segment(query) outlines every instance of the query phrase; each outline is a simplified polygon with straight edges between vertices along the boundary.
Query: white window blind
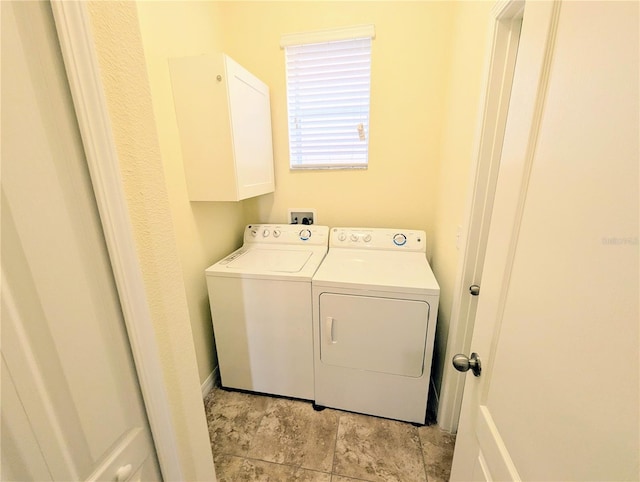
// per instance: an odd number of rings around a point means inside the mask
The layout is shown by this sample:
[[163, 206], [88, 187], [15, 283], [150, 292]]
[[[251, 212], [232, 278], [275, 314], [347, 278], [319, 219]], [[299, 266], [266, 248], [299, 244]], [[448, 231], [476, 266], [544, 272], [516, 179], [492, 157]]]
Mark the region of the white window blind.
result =
[[[372, 25], [369, 30], [358, 27], [356, 32], [347, 29], [309, 34], [313, 43], [294, 44], [305, 34], [299, 34], [283, 37], [282, 43], [285, 47], [290, 155], [290, 165], [292, 169], [345, 168], [366, 168], [368, 162], [369, 115]], [[317, 42], [318, 38], [326, 38], [358, 35], [360, 37]]]

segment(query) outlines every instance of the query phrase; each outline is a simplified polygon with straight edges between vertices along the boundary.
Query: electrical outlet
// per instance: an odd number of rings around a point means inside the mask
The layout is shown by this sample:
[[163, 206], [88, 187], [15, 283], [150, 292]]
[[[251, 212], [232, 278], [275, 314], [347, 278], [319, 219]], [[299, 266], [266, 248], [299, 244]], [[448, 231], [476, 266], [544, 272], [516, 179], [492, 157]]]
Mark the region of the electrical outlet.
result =
[[310, 225], [316, 223], [316, 213], [315, 209], [301, 208], [290, 208], [288, 211], [288, 218], [290, 224], [305, 224]]

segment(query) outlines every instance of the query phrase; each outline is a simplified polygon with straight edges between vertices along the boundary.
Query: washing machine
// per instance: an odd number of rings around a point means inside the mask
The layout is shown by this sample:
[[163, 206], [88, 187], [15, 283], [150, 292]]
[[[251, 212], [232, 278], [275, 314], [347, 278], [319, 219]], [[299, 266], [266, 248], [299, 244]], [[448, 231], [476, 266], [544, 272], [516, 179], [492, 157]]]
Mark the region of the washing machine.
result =
[[311, 400], [314, 392], [311, 279], [327, 252], [329, 228], [325, 226], [283, 225], [256, 224], [245, 227], [243, 246], [205, 270], [222, 386], [226, 387]]
[[426, 422], [426, 412], [439, 297], [439, 286], [427, 261], [425, 232], [416, 230], [352, 228], [333, 228], [330, 233], [329, 250], [312, 281], [313, 305], [315, 403], [318, 405], [422, 424]]

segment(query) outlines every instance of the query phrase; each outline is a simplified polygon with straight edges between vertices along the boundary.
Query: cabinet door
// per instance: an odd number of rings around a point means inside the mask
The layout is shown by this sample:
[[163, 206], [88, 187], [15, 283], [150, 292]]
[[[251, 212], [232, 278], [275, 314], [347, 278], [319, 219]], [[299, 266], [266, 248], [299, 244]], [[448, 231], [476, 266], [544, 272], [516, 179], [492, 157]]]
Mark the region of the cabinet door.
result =
[[320, 297], [320, 358], [322, 363], [336, 366], [419, 378], [423, 374], [425, 350], [429, 312], [429, 304], [422, 301], [324, 293]]
[[180, 136], [185, 175], [190, 201], [237, 201], [274, 191], [273, 156], [269, 88], [248, 71], [224, 54], [214, 54], [170, 59], [169, 63], [177, 123]]
[[230, 117], [237, 182], [238, 198], [243, 199], [274, 191], [273, 160], [273, 151], [272, 146], [269, 90], [267, 86], [226, 55], [225, 57], [227, 74]]

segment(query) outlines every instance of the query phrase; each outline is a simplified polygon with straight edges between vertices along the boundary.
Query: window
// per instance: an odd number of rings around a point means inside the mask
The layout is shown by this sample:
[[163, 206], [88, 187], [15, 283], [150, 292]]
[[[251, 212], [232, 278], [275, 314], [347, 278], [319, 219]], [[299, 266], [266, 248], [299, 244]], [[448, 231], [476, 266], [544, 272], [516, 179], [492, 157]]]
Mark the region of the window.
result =
[[290, 164], [291, 169], [350, 168], [367, 168], [368, 162], [369, 116], [371, 56], [371, 41], [374, 36], [373, 26], [360, 26], [326, 31], [287, 35], [282, 37], [281, 45], [285, 48], [286, 63]]

